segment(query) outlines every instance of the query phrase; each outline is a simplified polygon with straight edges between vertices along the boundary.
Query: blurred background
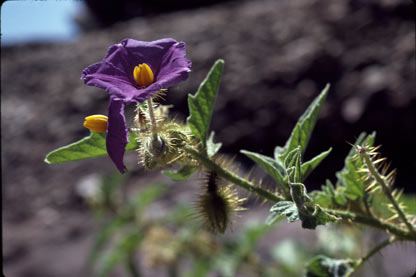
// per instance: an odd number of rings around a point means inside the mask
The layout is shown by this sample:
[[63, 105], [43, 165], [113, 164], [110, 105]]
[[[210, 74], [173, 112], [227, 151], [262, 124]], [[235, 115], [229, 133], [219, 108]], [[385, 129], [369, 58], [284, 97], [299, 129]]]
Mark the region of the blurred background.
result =
[[[376, 144], [382, 144], [381, 152], [392, 161], [392, 167], [398, 169], [396, 184], [410, 194], [416, 192], [414, 177], [416, 166], [414, 141], [416, 137], [415, 42], [415, 5], [409, 0], [315, 0], [189, 1], [89, 0], [85, 1], [5, 1], [1, 7], [1, 103], [3, 211], [3, 265], [6, 276], [86, 276], [84, 267], [97, 227], [83, 188], [99, 183], [103, 176], [109, 176], [116, 171], [109, 159], [104, 158], [52, 166], [42, 162], [47, 152], [87, 136], [89, 131], [82, 127], [84, 117], [91, 114], [107, 114], [108, 95], [103, 91], [83, 85], [80, 79], [81, 71], [89, 65], [102, 60], [109, 46], [127, 38], [147, 41], [170, 37], [187, 43], [187, 56], [193, 63], [192, 72], [188, 80], [169, 90], [165, 103], [175, 105], [171, 112], [181, 119], [187, 118], [187, 93], [194, 93], [213, 63], [219, 58], [225, 59], [224, 73], [211, 127], [216, 133], [216, 140], [223, 143], [222, 152], [233, 155], [244, 149], [272, 156], [274, 147], [284, 144], [299, 116], [327, 82], [332, 85], [306, 153], [305, 160], [333, 146], [333, 151], [306, 182], [308, 190], [317, 189], [329, 178], [334, 181], [336, 172], [341, 169], [350, 146], [362, 131], [377, 131]], [[129, 153], [124, 157], [131, 174], [123, 181], [124, 190], [141, 188], [151, 184], [162, 183], [169, 187], [158, 208], [162, 214], [173, 204], [181, 202], [192, 203], [197, 189], [198, 176], [183, 184], [176, 184], [155, 172], [146, 172], [136, 167], [136, 153]], [[415, 248], [391, 246], [383, 257], [397, 260], [393, 268], [382, 268], [383, 261], [373, 263], [366, 274], [383, 270], [409, 276], [413, 266], [404, 257], [416, 257]], [[311, 245], [316, 241], [313, 232], [303, 231], [297, 224], [283, 225], [281, 233], [273, 232], [268, 239], [277, 244], [288, 232], [295, 238], [302, 234]], [[237, 220], [235, 230], [225, 236], [234, 237], [249, 218], [264, 222], [269, 207], [265, 205], [244, 213]], [[252, 166], [249, 160], [237, 154], [241, 170], [249, 170]], [[254, 169], [259, 178], [264, 177], [262, 170]], [[126, 112], [131, 114], [135, 107], [129, 105]]]

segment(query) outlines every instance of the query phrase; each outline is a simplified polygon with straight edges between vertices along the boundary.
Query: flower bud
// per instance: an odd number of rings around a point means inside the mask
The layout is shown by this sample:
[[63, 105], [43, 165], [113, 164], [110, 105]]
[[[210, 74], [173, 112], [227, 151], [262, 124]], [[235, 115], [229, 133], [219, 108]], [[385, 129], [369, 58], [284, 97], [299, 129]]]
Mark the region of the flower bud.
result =
[[83, 126], [94, 132], [101, 133], [105, 133], [107, 129], [107, 127], [108, 117], [103, 115], [93, 115], [86, 117], [83, 125]]
[[144, 63], [137, 66], [135, 67], [133, 73], [134, 78], [136, 82], [139, 86], [143, 88], [148, 86], [154, 82], [154, 76], [152, 71], [150, 67], [145, 63]]
[[204, 193], [199, 196], [196, 207], [197, 213], [202, 219], [205, 226], [213, 232], [224, 233], [231, 222], [232, 215], [237, 211], [245, 210], [240, 206], [246, 199], [239, 199], [236, 191], [229, 186], [221, 186], [221, 178], [213, 171], [209, 171], [206, 178], [205, 183]]

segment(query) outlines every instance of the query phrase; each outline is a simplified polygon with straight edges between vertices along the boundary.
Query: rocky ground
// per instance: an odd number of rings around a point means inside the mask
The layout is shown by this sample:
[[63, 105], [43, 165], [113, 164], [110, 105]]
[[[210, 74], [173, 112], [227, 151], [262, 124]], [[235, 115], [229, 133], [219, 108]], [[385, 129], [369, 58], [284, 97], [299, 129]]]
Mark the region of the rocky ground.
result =
[[[194, 62], [189, 80], [171, 89], [166, 97], [166, 102], [175, 105], [173, 112], [183, 119], [187, 116], [186, 94], [195, 91], [214, 61], [219, 58], [225, 59], [224, 73], [212, 126], [226, 153], [237, 153], [241, 148], [271, 155], [274, 145], [283, 145], [295, 122], [310, 102], [327, 83], [331, 83], [331, 91], [322, 111], [309, 147], [310, 156], [333, 146], [333, 152], [311, 178], [309, 185], [316, 187], [342, 167], [343, 159], [349, 148], [347, 141], [353, 142], [361, 131], [377, 130], [377, 144], [383, 144], [381, 151], [393, 161], [393, 166], [398, 168], [398, 184], [406, 187], [406, 192], [416, 192], [414, 185], [416, 122], [415, 60], [415, 44], [414, 5], [406, 0], [359, 1], [305, 0], [287, 1], [258, 0], [230, 2], [208, 7], [134, 19], [116, 24], [109, 28], [86, 33], [73, 43], [49, 44], [30, 44], [1, 48], [1, 103], [4, 267], [6, 276], [82, 276], [84, 261], [94, 225], [87, 208], [76, 192], [76, 183], [92, 173], [107, 174], [115, 169], [108, 158], [52, 166], [43, 163], [44, 155], [51, 150], [84, 137], [89, 133], [81, 126], [85, 115], [106, 112], [108, 98], [105, 92], [84, 85], [80, 79], [82, 69], [103, 58], [109, 45], [117, 43], [128, 37], [140, 40], [153, 40], [165, 37], [170, 37], [187, 42], [187, 57]], [[142, 184], [143, 177], [149, 182], [158, 181], [157, 175], [134, 169], [129, 184]], [[132, 153], [126, 156], [126, 164], [132, 170], [135, 166], [135, 157]], [[410, 258], [416, 256], [415, 250], [410, 250]], [[248, 160], [241, 159], [249, 167]]]

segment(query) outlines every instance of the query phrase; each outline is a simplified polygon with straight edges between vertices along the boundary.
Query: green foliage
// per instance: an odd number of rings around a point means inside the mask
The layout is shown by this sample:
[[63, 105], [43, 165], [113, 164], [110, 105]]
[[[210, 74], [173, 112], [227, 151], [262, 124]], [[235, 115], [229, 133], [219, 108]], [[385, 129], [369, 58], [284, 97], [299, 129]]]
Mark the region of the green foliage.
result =
[[190, 115], [187, 119], [187, 122], [192, 132], [202, 143], [205, 149], [206, 143], [207, 135], [214, 105], [220, 82], [224, 60], [217, 60], [209, 72], [207, 76], [200, 86], [198, 90], [195, 95], [188, 95], [188, 102]]
[[[299, 119], [284, 147], [276, 146], [274, 158], [268, 157], [258, 153], [243, 150], [239, 151], [250, 158], [266, 171], [276, 182], [278, 186], [283, 192], [285, 198], [289, 200], [289, 174], [293, 174], [297, 177], [297, 182], [303, 182], [306, 178], [321, 162], [331, 152], [331, 148], [299, 166], [294, 166], [293, 162], [300, 163], [301, 161], [301, 157], [304, 153], [316, 122], [322, 105], [328, 93], [329, 85], [327, 85], [320, 94], [310, 105], [305, 112]], [[296, 160], [292, 159], [295, 155], [300, 157]], [[291, 171], [295, 169], [295, 173]]]
[[307, 264], [306, 273], [306, 277], [335, 277], [333, 276], [342, 277], [346, 277], [353, 273], [355, 264], [355, 261], [348, 259], [334, 259], [321, 255], [319, 255], [314, 258]]
[[262, 155], [258, 153], [252, 152], [245, 150], [241, 150], [240, 152], [248, 157], [255, 162], [261, 167], [275, 180], [278, 185], [283, 186], [287, 185], [287, 182], [284, 181], [285, 170], [282, 164], [272, 158]]
[[[321, 191], [313, 191], [311, 194], [312, 198], [320, 205], [324, 207], [345, 208], [347, 205], [348, 201], [356, 201], [356, 206], [361, 202], [366, 201], [370, 198], [365, 189], [366, 187], [365, 172], [359, 170], [363, 168], [364, 164], [362, 160], [355, 157], [354, 158], [355, 150], [354, 146], [353, 146], [345, 159], [344, 166], [342, 170], [336, 173], [337, 178], [337, 182], [335, 186], [328, 180], [326, 181], [326, 185], [322, 186]], [[369, 135], [364, 132], [362, 132], [354, 144], [360, 146], [364, 145], [371, 146], [374, 144], [375, 136], [375, 132]]]
[[[353, 146], [345, 160], [344, 168], [339, 172], [338, 171], [336, 175], [338, 179], [337, 186], [344, 186], [345, 188], [344, 194], [347, 199], [354, 200], [362, 200], [366, 194], [365, 189], [366, 183], [363, 179], [364, 173], [358, 171], [364, 166], [363, 160], [354, 158], [355, 150]], [[361, 145], [373, 146], [375, 138], [375, 132], [368, 136], [365, 132], [362, 132], [354, 144], [355, 145], [363, 146]]]
[[284, 147], [275, 147], [275, 159], [283, 162], [291, 151], [300, 145], [302, 154], [304, 154], [311, 135], [316, 122], [322, 105], [327, 96], [330, 86], [326, 85], [322, 92], [320, 94], [310, 105], [304, 113], [299, 119], [295, 127], [286, 143]]
[[222, 145], [222, 143], [214, 143], [214, 138], [215, 132], [212, 131], [207, 141], [207, 153], [208, 157], [213, 157], [220, 149]]
[[193, 175], [193, 174], [197, 169], [197, 167], [190, 165], [186, 165], [177, 170], [162, 170], [161, 173], [171, 178], [175, 181], [182, 181], [187, 179]]
[[332, 184], [330, 180], [326, 180], [326, 185], [322, 186], [320, 191], [317, 190], [310, 193], [311, 197], [313, 198], [315, 202], [323, 207], [346, 207], [347, 201], [347, 200], [344, 194], [345, 188], [346, 187], [339, 186], [335, 189], [333, 184]]
[[281, 201], [277, 203], [270, 209], [271, 214], [266, 222], [269, 223], [273, 222], [277, 217], [285, 215], [290, 223], [298, 220], [302, 220], [302, 228], [314, 229], [319, 225], [324, 225], [329, 222], [333, 222], [337, 221], [337, 218], [323, 211], [321, 207], [312, 200], [312, 198], [308, 196], [305, 186], [298, 181], [302, 178], [301, 165], [301, 149], [300, 146], [297, 148], [292, 150], [286, 157], [284, 163], [287, 173], [287, 178], [290, 189], [291, 201]]
[[294, 222], [298, 220], [299, 220], [299, 214], [298, 209], [295, 203], [291, 201], [282, 201], [277, 203], [271, 207], [270, 212], [274, 216], [267, 220], [266, 223], [269, 223], [271, 219], [277, 216], [281, 216], [284, 215], [286, 216], [288, 221], [290, 222]]
[[[49, 164], [54, 164], [67, 162], [74, 161], [102, 156], [107, 155], [106, 146], [106, 135], [103, 133], [98, 133], [90, 131], [90, 135], [78, 141], [73, 143], [66, 146], [61, 147], [55, 150], [48, 153], [44, 161]], [[136, 150], [138, 147], [134, 134], [130, 134], [129, 138], [129, 142], [126, 147], [126, 151]]]
[[[88, 259], [88, 263], [90, 267], [98, 264], [100, 267], [99, 276], [108, 276], [113, 271], [115, 266], [122, 262], [127, 263], [131, 252], [138, 247], [142, 239], [143, 226], [137, 225], [134, 221], [141, 217], [147, 207], [165, 192], [166, 186], [160, 184], [156, 184], [140, 190], [133, 197], [116, 209], [116, 214], [99, 228], [97, 233]], [[114, 237], [119, 237], [118, 241], [114, 244], [111, 243]], [[103, 251], [107, 246], [111, 246], [108, 250]]]
[[314, 169], [320, 164], [322, 160], [326, 158], [332, 150], [332, 148], [329, 148], [328, 150], [316, 156], [310, 160], [302, 164], [301, 169], [302, 175], [301, 182], [305, 181], [305, 180]]

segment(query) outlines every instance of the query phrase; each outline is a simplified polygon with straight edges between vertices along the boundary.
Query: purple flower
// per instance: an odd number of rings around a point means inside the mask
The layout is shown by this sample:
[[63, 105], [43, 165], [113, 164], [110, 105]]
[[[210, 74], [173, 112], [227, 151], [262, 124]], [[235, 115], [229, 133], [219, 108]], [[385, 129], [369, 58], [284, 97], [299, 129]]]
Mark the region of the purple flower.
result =
[[123, 162], [123, 158], [126, 146], [128, 142], [128, 134], [124, 112], [124, 107], [125, 103], [134, 102], [143, 102], [157, 92], [172, 86], [188, 77], [190, 70], [191, 62], [185, 58], [185, 42], [178, 42], [173, 39], [165, 39], [149, 42], [138, 41], [131, 39], [125, 39], [119, 44], [110, 46], [108, 52], [103, 61], [92, 65], [83, 70], [82, 75], [82, 79], [85, 84], [101, 88], [109, 92], [110, 98], [108, 117], [107, 138], [106, 142], [107, 152], [121, 173], [125, 173], [125, 168]]

